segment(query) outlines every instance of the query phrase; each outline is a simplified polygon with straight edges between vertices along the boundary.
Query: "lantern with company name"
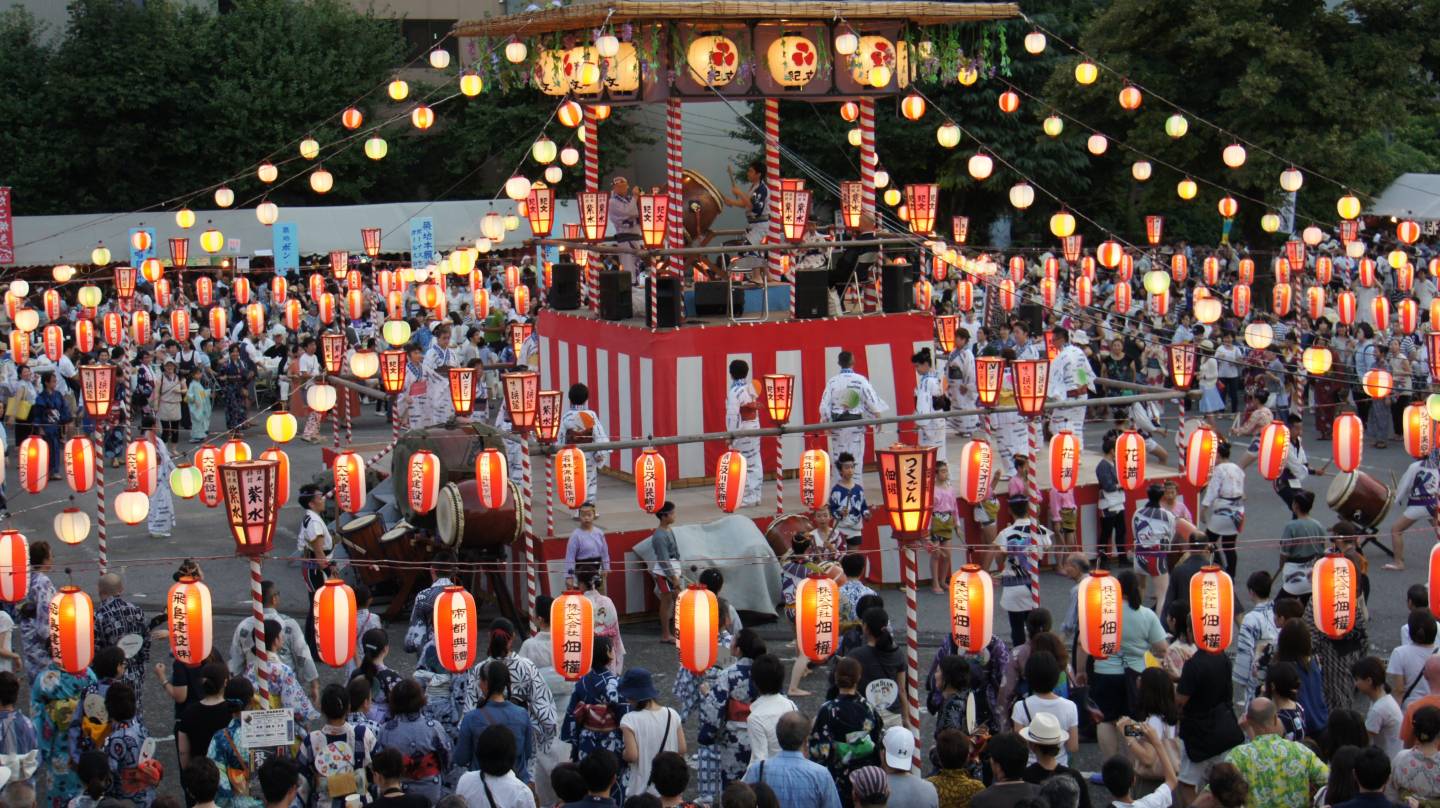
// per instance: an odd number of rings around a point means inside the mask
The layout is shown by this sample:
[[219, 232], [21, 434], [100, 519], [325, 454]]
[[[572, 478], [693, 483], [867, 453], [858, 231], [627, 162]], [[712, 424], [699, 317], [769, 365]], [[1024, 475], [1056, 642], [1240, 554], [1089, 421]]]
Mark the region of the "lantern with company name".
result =
[[503, 507], [507, 499], [509, 485], [507, 460], [504, 452], [495, 448], [486, 448], [477, 454], [475, 462], [475, 480], [480, 499], [487, 509], [494, 510]]
[[983, 440], [970, 440], [963, 445], [956, 483], [957, 496], [973, 504], [978, 504], [990, 498], [993, 472], [992, 462], [993, 454], [989, 443]]
[[332, 667], [343, 667], [355, 657], [358, 614], [354, 591], [342, 580], [330, 577], [315, 593], [313, 599], [313, 610], [317, 656], [323, 663]]
[[798, 243], [804, 240], [808, 224], [812, 192], [802, 188], [787, 188], [781, 191], [780, 200], [782, 232], [785, 238], [793, 243]]
[[460, 585], [451, 585], [443, 588], [441, 593], [436, 596], [433, 608], [433, 627], [435, 638], [435, 648], [442, 666], [453, 673], [464, 673], [474, 665], [477, 649], [477, 620], [474, 597]]
[[1288, 427], [1278, 422], [1272, 422], [1263, 429], [1259, 438], [1259, 449], [1258, 468], [1264, 478], [1272, 481], [1278, 478], [1286, 463], [1290, 449], [1290, 435]]
[[905, 203], [910, 217], [909, 225], [911, 232], [922, 234], [933, 233], [938, 203], [938, 185], [934, 183], [907, 184], [904, 188]]
[[1123, 314], [1128, 312], [1132, 305], [1132, 291], [1128, 282], [1124, 282], [1117, 284], [1114, 288], [1113, 296], [1114, 310]]
[[863, 183], [856, 181], [841, 181], [840, 186], [840, 200], [842, 219], [846, 228], [853, 231], [861, 227], [864, 218], [863, 197]]
[[68, 673], [78, 675], [85, 673], [94, 656], [94, 618], [93, 605], [88, 595], [76, 585], [61, 586], [48, 605], [51, 656], [56, 665]]
[[345, 452], [336, 456], [333, 463], [333, 473], [335, 486], [334, 495], [337, 506], [341, 511], [354, 514], [359, 512], [364, 506], [367, 494], [367, 486], [364, 461], [357, 452]]
[[415, 512], [425, 514], [434, 509], [438, 501], [440, 485], [441, 467], [438, 456], [427, 450], [418, 450], [411, 455], [407, 465], [406, 493], [409, 504]]
[[1341, 639], [1354, 628], [1360, 579], [1354, 564], [1340, 553], [1329, 553], [1312, 566], [1312, 603], [1314, 607], [1314, 625], [1332, 639]]
[[1177, 389], [1185, 390], [1189, 388], [1194, 378], [1196, 358], [1196, 346], [1192, 343], [1179, 343], [1168, 346], [1168, 356], [1172, 379]]
[[733, 513], [738, 509], [744, 494], [747, 471], [745, 456], [738, 451], [731, 449], [721, 454], [716, 463], [714, 491], [717, 507], [727, 513]]
[[1230, 645], [1233, 639], [1234, 605], [1233, 581], [1229, 575], [1218, 566], [1205, 564], [1190, 580], [1191, 627], [1193, 639], [1199, 650], [1211, 653], [1223, 653]]
[[182, 576], [168, 591], [166, 612], [169, 638], [172, 655], [176, 661], [193, 668], [203, 664], [213, 648], [213, 624], [211, 594], [209, 588], [203, 583], [191, 576]]
[[[261, 555], [271, 550], [279, 505], [277, 499], [278, 481], [277, 463], [269, 460], [257, 460], [219, 464], [214, 472], [207, 471], [207, 466], [212, 467], [217, 450], [213, 447], [205, 447], [210, 453], [197, 454], [197, 464], [205, 475], [214, 474], [218, 481], [218, 487], [223, 499], [232, 537], [236, 544], [236, 553], [243, 555]], [[201, 499], [205, 502], [209, 481], [201, 489]]]
[[655, 248], [662, 246], [665, 242], [669, 211], [669, 198], [664, 194], [638, 194], [638, 209], [642, 240], [646, 247]]
[[1292, 300], [1292, 288], [1288, 285], [1278, 285], [1272, 288], [1272, 311], [1279, 317], [1286, 317], [1290, 312]]
[[24, 535], [14, 530], [0, 531], [0, 602], [17, 603], [25, 599], [29, 590], [29, 560], [28, 541]]
[[326, 373], [333, 374], [338, 374], [342, 372], [347, 345], [345, 333], [332, 332], [323, 334], [321, 338], [322, 358]]
[[567, 591], [553, 601], [551, 611], [552, 655], [556, 672], [567, 681], [579, 681], [590, 668], [594, 635], [594, 612], [592, 602], [576, 591]]
[[1326, 302], [1325, 290], [1323, 286], [1315, 285], [1307, 288], [1306, 293], [1306, 311], [1311, 320], [1318, 320], [1322, 315], [1325, 308]]
[[679, 595], [676, 606], [676, 623], [680, 665], [695, 675], [702, 675], [718, 661], [718, 637], [720, 620], [717, 597], [704, 586], [691, 585]]
[[1248, 285], [1240, 284], [1232, 288], [1231, 306], [1232, 312], [1238, 317], [1243, 317], [1247, 316], [1250, 310], [1251, 289]]
[[1087, 654], [1096, 659], [1104, 659], [1119, 652], [1122, 638], [1121, 588], [1117, 579], [1104, 570], [1094, 570], [1080, 582], [1077, 603], [1077, 619], [1080, 642]]
[[948, 354], [954, 351], [956, 331], [958, 324], [958, 317], [954, 315], [940, 315], [935, 318], [936, 341], [942, 352]]
[[1032, 417], [1040, 416], [1044, 410], [1048, 384], [1049, 363], [1042, 359], [1016, 360], [1011, 363], [1015, 396], [1017, 408], [1021, 416]]
[[1412, 403], [1406, 407], [1402, 415], [1403, 433], [1403, 444], [1407, 453], [1418, 459], [1427, 457], [1430, 453], [1433, 442], [1433, 424], [1423, 403]]
[[220, 306], [215, 306], [209, 309], [208, 318], [212, 334], [223, 334], [228, 332], [228, 313], [226, 309]]
[[220, 504], [222, 500], [222, 492], [220, 486], [219, 466], [221, 462], [221, 452], [219, 448], [208, 444], [196, 451], [194, 465], [201, 473], [201, 485], [199, 495], [200, 501], [208, 507], [214, 507]]
[[554, 211], [555, 191], [541, 182], [536, 182], [531, 187], [526, 201], [525, 212], [534, 237], [541, 238], [548, 237], [552, 231], [554, 220]]
[[885, 449], [876, 449], [875, 454], [880, 476], [884, 505], [888, 513], [893, 535], [898, 540], [918, 541], [929, 536], [934, 489], [934, 471], [936, 460], [936, 448], [897, 444]]
[[382, 350], [379, 355], [381, 384], [386, 393], [397, 394], [403, 390], [406, 382], [407, 364], [406, 352], [402, 349]]
[[1053, 436], [1050, 443], [1050, 465], [1052, 489], [1062, 493], [1071, 491], [1077, 483], [1081, 450], [1078, 438], [1069, 430], [1062, 430]]
[[536, 437], [542, 442], [553, 443], [557, 440], [563, 415], [563, 395], [558, 391], [542, 391], [538, 394], [537, 403], [537, 412], [535, 430]]
[[574, 446], [568, 446], [557, 451], [554, 460], [554, 471], [557, 482], [559, 500], [568, 508], [575, 510], [586, 501], [588, 489], [587, 471], [583, 452]]
[[840, 597], [838, 585], [830, 578], [813, 573], [797, 587], [795, 598], [797, 644], [801, 652], [811, 661], [821, 663], [826, 661], [837, 651], [840, 631]]
[[1122, 489], [1129, 491], [1140, 489], [1146, 484], [1146, 453], [1144, 436], [1134, 430], [1126, 430], [1117, 438], [1115, 446], [1115, 461], [1119, 484]]
[[1194, 430], [1187, 440], [1185, 450], [1185, 468], [1187, 480], [1195, 487], [1202, 488], [1207, 484], [1216, 462], [1218, 452], [1219, 438], [1214, 429], [1203, 424]]
[[[118, 312], [112, 311], [102, 315], [102, 333], [107, 345], [114, 347], [120, 346], [124, 337], [124, 323], [122, 315]], [[17, 364], [23, 364], [19, 357], [28, 354], [29, 339], [27, 335], [17, 329], [12, 334], [11, 344], [12, 350], [17, 356]], [[16, 350], [15, 334], [20, 334], [23, 340], [23, 348]]]
[[985, 650], [991, 639], [993, 631], [994, 604], [993, 582], [989, 574], [976, 564], [965, 564], [951, 576], [949, 588], [951, 635], [961, 654], [980, 654]]
[[476, 368], [466, 367], [453, 367], [448, 369], [450, 399], [456, 415], [469, 416], [473, 410], [478, 374]]
[[184, 309], [177, 309], [170, 312], [170, 323], [172, 335], [175, 339], [183, 342], [188, 340], [190, 335], [190, 319], [188, 310]]
[[[80, 369], [82, 399], [87, 412], [93, 419], [103, 419], [108, 417], [113, 403], [117, 368], [112, 365], [83, 365]], [[81, 321], [76, 325], [84, 324], [90, 321]]]
[[40, 493], [47, 484], [50, 471], [50, 455], [49, 444], [40, 435], [32, 435], [21, 441], [19, 448], [18, 463], [19, 477], [21, 488], [32, 494]]
[[817, 448], [811, 448], [802, 452], [798, 469], [800, 499], [805, 508], [812, 511], [827, 507], [832, 474], [831, 459], [827, 451]]
[[578, 195], [578, 206], [582, 228], [585, 238], [590, 241], [598, 241], [604, 239], [607, 227], [608, 205], [609, 194], [601, 192], [583, 192]]
[[638, 508], [648, 513], [656, 513], [666, 500], [667, 486], [667, 471], [665, 459], [654, 447], [646, 447], [636, 458], [633, 465], [633, 473]]
[[96, 476], [96, 458], [94, 445], [90, 438], [78, 435], [65, 442], [63, 453], [63, 465], [67, 483], [75, 493], [85, 493], [94, 485]]
[[51, 362], [58, 362], [64, 350], [64, 340], [63, 329], [58, 325], [52, 323], [43, 328], [42, 339], [44, 353]]
[[975, 361], [976, 373], [977, 400], [983, 407], [994, 407], [998, 400], [1003, 375], [1005, 360], [999, 357], [988, 356], [986, 357], [977, 357]]

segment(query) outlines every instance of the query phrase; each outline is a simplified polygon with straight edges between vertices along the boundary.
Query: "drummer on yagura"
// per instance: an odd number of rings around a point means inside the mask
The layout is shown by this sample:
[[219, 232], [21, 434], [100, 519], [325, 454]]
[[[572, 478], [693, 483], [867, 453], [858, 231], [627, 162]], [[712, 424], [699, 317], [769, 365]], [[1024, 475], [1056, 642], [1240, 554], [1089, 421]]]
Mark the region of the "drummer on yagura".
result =
[[567, 540], [566, 557], [566, 585], [568, 589], [576, 589], [578, 581], [577, 570], [599, 571], [599, 576], [596, 588], [603, 591], [605, 576], [610, 571], [610, 558], [604, 532], [594, 525], [596, 514], [594, 502], [586, 501], [579, 509], [580, 526], [575, 529]]

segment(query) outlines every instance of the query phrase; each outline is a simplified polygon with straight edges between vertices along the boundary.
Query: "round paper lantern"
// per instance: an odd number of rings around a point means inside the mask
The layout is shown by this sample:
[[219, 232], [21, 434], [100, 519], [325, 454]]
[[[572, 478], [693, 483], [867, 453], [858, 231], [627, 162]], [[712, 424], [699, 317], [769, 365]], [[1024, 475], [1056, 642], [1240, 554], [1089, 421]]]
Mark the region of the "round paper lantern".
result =
[[1336, 204], [1337, 210], [1342, 219], [1349, 220], [1355, 219], [1360, 215], [1361, 209], [1361, 202], [1352, 194], [1347, 193], [1338, 199]]
[[1396, 227], [1397, 237], [1401, 242], [1407, 245], [1413, 245], [1418, 239], [1421, 234], [1421, 230], [1419, 224], [1412, 220], [1404, 220], [1397, 223]]
[[1065, 238], [1071, 236], [1074, 232], [1076, 224], [1074, 216], [1064, 209], [1052, 215], [1050, 222], [1050, 231], [1058, 238]]
[[1430, 453], [1432, 446], [1432, 432], [1433, 424], [1423, 403], [1412, 403], [1406, 407], [1402, 415], [1403, 434], [1403, 443], [1407, 453], [1418, 460], [1427, 457]]
[[334, 493], [337, 506], [341, 511], [353, 514], [359, 513], [364, 506], [367, 494], [364, 460], [356, 452], [345, 452], [334, 457], [333, 470], [335, 486]]
[[1185, 470], [1187, 481], [1198, 489], [1204, 487], [1208, 482], [1217, 458], [1219, 439], [1214, 429], [1203, 424], [1191, 433], [1186, 443]]
[[1131, 171], [1133, 179], [1139, 182], [1144, 182], [1149, 180], [1153, 172], [1152, 164], [1146, 160], [1138, 160], [1132, 163]]
[[559, 498], [562, 504], [573, 510], [578, 509], [587, 499], [588, 484], [584, 453], [574, 446], [567, 446], [557, 452], [554, 458], [554, 471], [557, 484]]
[[993, 172], [993, 158], [982, 152], [978, 152], [969, 158], [967, 165], [967, 171], [974, 179], [982, 181], [988, 178]]
[[75, 493], [85, 493], [94, 485], [96, 474], [96, 457], [93, 443], [89, 437], [77, 436], [66, 441], [63, 452], [63, 465], [67, 482]]
[[0, 601], [15, 603], [23, 601], [28, 594], [29, 572], [29, 560], [28, 541], [24, 535], [14, 530], [0, 531]]
[[1329, 553], [1312, 566], [1312, 600], [1315, 626], [1332, 639], [1341, 639], [1354, 628], [1360, 580], [1354, 564], [1340, 553]]
[[502, 451], [494, 448], [486, 448], [477, 454], [475, 465], [475, 478], [480, 499], [487, 509], [495, 510], [504, 506], [508, 493], [508, 471], [506, 457]]
[[143, 492], [146, 496], [153, 495], [158, 487], [159, 460], [155, 446], [145, 439], [131, 441], [127, 446], [125, 456], [126, 481], [129, 487]]
[[1348, 473], [1355, 471], [1361, 464], [1363, 451], [1364, 427], [1360, 418], [1355, 413], [1344, 413], [1334, 418], [1332, 432], [1332, 455], [1335, 466], [1342, 471]]
[[[55, 517], [53, 525], [55, 534], [63, 543], [73, 545], [81, 543], [88, 537], [91, 526], [91, 521], [89, 515], [77, 508], [71, 507], [65, 509]], [[3, 552], [0, 552], [0, 558], [3, 558]]]
[[325, 383], [312, 383], [306, 391], [306, 402], [311, 409], [322, 413], [327, 412], [334, 408], [337, 396], [335, 387]]
[[734, 513], [738, 508], [744, 492], [747, 469], [745, 457], [739, 451], [727, 450], [718, 458], [715, 475], [715, 498], [717, 506], [726, 513]]
[[437, 455], [427, 450], [420, 450], [413, 453], [410, 458], [407, 471], [407, 496], [411, 508], [418, 513], [424, 514], [434, 509], [438, 501], [441, 471], [440, 462]]
[[1001, 111], [1007, 114], [1013, 113], [1017, 111], [1020, 104], [1020, 98], [1018, 94], [1013, 91], [1007, 90], [1000, 94], [998, 101], [998, 105]]
[[1193, 309], [1197, 320], [1202, 323], [1211, 324], [1218, 321], [1223, 313], [1223, 306], [1219, 298], [1207, 297], [1194, 301]]
[[1108, 150], [1108, 140], [1103, 134], [1097, 133], [1092, 133], [1087, 140], [1087, 149], [1093, 156], [1101, 156]]
[[332, 667], [343, 667], [354, 658], [356, 651], [357, 619], [357, 605], [353, 589], [341, 580], [330, 578], [313, 595], [313, 609], [317, 657], [325, 664]]
[[797, 646], [807, 659], [820, 664], [826, 661], [837, 651], [840, 632], [840, 595], [838, 585], [829, 577], [813, 575], [800, 582], [795, 595], [795, 618]]
[[1328, 348], [1318, 346], [1305, 349], [1302, 355], [1302, 362], [1307, 371], [1315, 375], [1323, 375], [1329, 371], [1333, 364], [1333, 354]]
[[169, 589], [166, 610], [170, 647], [175, 660], [189, 667], [198, 667], [209, 657], [213, 646], [213, 623], [211, 594], [209, 588], [202, 582], [191, 576], [183, 576]]
[[689, 78], [694, 81], [707, 87], [723, 87], [733, 81], [738, 74], [741, 66], [740, 52], [736, 43], [727, 37], [717, 34], [697, 36], [691, 43], [687, 51], [686, 63], [689, 68]]
[[1288, 427], [1278, 422], [1272, 422], [1263, 429], [1259, 438], [1259, 455], [1257, 464], [1261, 474], [1265, 479], [1273, 481], [1278, 478], [1286, 463], [1290, 449], [1290, 435]]
[[653, 447], [646, 447], [636, 458], [633, 465], [633, 473], [637, 502], [640, 509], [648, 513], [655, 513], [666, 502], [667, 484], [667, 470], [665, 458]]
[[1229, 575], [1216, 565], [1205, 565], [1191, 578], [1189, 588], [1190, 596], [1192, 636], [1198, 649], [1210, 653], [1223, 653], [1230, 645], [1233, 639], [1234, 609], [1233, 581]]
[[266, 420], [266, 430], [269, 437], [276, 443], [283, 444], [292, 440], [296, 436], [298, 425], [297, 420], [294, 415], [287, 411], [277, 411], [268, 416]]
[[1363, 386], [1367, 394], [1375, 399], [1385, 399], [1393, 389], [1393, 379], [1388, 371], [1379, 368], [1368, 371], [1363, 378]]
[[952, 122], [947, 122], [938, 126], [936, 130], [936, 138], [938, 143], [943, 147], [949, 149], [955, 148], [959, 144], [962, 134], [960, 128]]
[[1127, 84], [1119, 93], [1119, 104], [1123, 109], [1132, 111], [1139, 108], [1142, 102], [1142, 93], [1136, 86]]
[[567, 681], [578, 681], [591, 669], [594, 634], [593, 604], [579, 592], [569, 590], [553, 600], [551, 611], [552, 655], [556, 672]]
[[19, 479], [22, 489], [32, 494], [40, 493], [45, 487], [48, 481], [50, 470], [49, 445], [40, 435], [31, 435], [20, 442], [18, 460]]
[[88, 595], [77, 586], [67, 585], [59, 588], [49, 605], [50, 647], [52, 660], [63, 670], [74, 675], [83, 675], [89, 667], [94, 655], [94, 616], [92, 602]]
[[975, 564], [966, 564], [952, 575], [949, 588], [950, 604], [951, 634], [960, 653], [977, 655], [983, 652], [990, 642], [993, 631], [994, 603], [993, 582], [990, 575]]
[[169, 481], [172, 492], [182, 499], [191, 499], [198, 495], [203, 484], [203, 474], [198, 468], [190, 464], [179, 464], [172, 470]]
[[1078, 438], [1069, 430], [1062, 430], [1053, 436], [1050, 443], [1050, 465], [1052, 489], [1063, 493], [1073, 490], [1077, 482], [1081, 449]]
[[131, 489], [120, 494], [115, 500], [114, 507], [116, 516], [124, 523], [128, 525], [138, 524], [148, 518], [150, 507], [149, 495], [139, 490]]
[[1117, 439], [1115, 446], [1115, 463], [1119, 479], [1119, 485], [1126, 491], [1138, 490], [1147, 483], [1146, 472], [1146, 453], [1144, 437], [1134, 430], [1126, 430]]
[[445, 586], [436, 598], [433, 608], [433, 626], [436, 651], [442, 666], [453, 673], [463, 673], [469, 670], [476, 660], [475, 655], [478, 650], [476, 608], [473, 596], [460, 585]]
[[832, 474], [831, 456], [824, 449], [806, 449], [801, 456], [798, 472], [801, 504], [807, 509], [812, 511], [827, 507]]
[[695, 675], [703, 675], [718, 662], [718, 635], [721, 616], [718, 611], [718, 598], [704, 586], [692, 585], [679, 594], [676, 606], [677, 639], [681, 666]]
[[1104, 659], [1119, 652], [1123, 628], [1121, 607], [1122, 597], [1120, 583], [1105, 570], [1093, 570], [1079, 585], [1077, 607], [1077, 619], [1080, 641], [1087, 654], [1096, 659]]
[[969, 440], [962, 446], [961, 459], [957, 474], [957, 495], [970, 503], [978, 504], [990, 498], [992, 476], [992, 450], [989, 444], [982, 440]]
[[1099, 72], [1097, 66], [1091, 61], [1087, 59], [1077, 64], [1074, 70], [1074, 76], [1077, 83], [1081, 85], [1089, 85], [1094, 83], [1098, 77]]
[[1166, 134], [1173, 139], [1178, 139], [1184, 136], [1188, 131], [1188, 121], [1185, 116], [1179, 113], [1174, 113], [1166, 119], [1164, 127]]

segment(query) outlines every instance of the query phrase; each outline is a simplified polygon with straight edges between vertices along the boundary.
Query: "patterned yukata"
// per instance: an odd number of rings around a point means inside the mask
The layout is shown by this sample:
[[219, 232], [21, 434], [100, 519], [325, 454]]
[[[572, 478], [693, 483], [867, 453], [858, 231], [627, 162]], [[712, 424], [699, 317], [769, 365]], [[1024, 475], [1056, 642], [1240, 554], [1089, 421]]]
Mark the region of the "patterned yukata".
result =
[[[24, 757], [33, 750], [36, 754], [38, 767], [39, 742], [34, 722], [18, 709], [0, 710], [0, 754]], [[25, 781], [34, 785], [35, 776], [33, 775]], [[12, 772], [12, 776], [17, 776], [18, 772]]]
[[143, 715], [142, 688], [143, 677], [148, 667], [148, 657], [150, 649], [150, 639], [148, 621], [140, 608], [118, 596], [105, 599], [96, 610], [94, 619], [96, 651], [119, 644], [120, 640], [129, 635], [137, 635], [141, 641], [141, 646], [134, 656], [127, 659], [124, 673], [119, 680], [131, 684], [135, 691], [138, 715]]
[[66, 731], [68, 739], [68, 752], [72, 762], [78, 764], [79, 758], [83, 752], [97, 750], [96, 746], [84, 731], [84, 724], [87, 714], [85, 707], [87, 700], [94, 696], [103, 704], [104, 699], [110, 688], [118, 679], [108, 678], [101, 680], [93, 680], [81, 691], [73, 718]]
[[264, 803], [250, 795], [249, 749], [242, 742], [241, 720], [237, 715], [226, 728], [213, 736], [206, 756], [212, 760], [220, 771], [219, 786], [215, 802], [219, 808], [260, 808]]
[[49, 605], [56, 592], [55, 588], [49, 577], [43, 572], [31, 570], [27, 597], [20, 609], [22, 616], [19, 622], [22, 650], [26, 669], [30, 671], [43, 671], [50, 663], [50, 640], [48, 615]]
[[94, 674], [87, 670], [83, 677], [67, 673], [58, 667], [47, 665], [43, 668], [31, 669], [41, 671], [36, 677], [32, 686], [31, 700], [42, 757], [42, 770], [48, 774], [49, 787], [45, 797], [51, 808], [65, 808], [69, 800], [81, 792], [83, 786], [71, 768], [68, 729], [78, 709], [80, 695], [87, 686], [95, 682]]
[[781, 591], [785, 614], [790, 621], [794, 622], [796, 614], [795, 605], [798, 586], [809, 576], [811, 571], [805, 562], [805, 556], [792, 555], [782, 564], [781, 575]]
[[190, 435], [189, 439], [191, 443], [200, 443], [208, 436], [213, 407], [213, 403], [210, 391], [202, 382], [191, 380], [185, 397], [190, 411], [191, 421]]
[[220, 380], [220, 396], [225, 408], [226, 428], [232, 430], [239, 428], [246, 419], [246, 397], [247, 383], [245, 379], [247, 369], [243, 362], [226, 360], [217, 367], [216, 373]]
[[104, 743], [104, 750], [109, 762], [112, 779], [107, 795], [118, 799], [130, 801], [139, 808], [146, 808], [154, 802], [156, 795], [156, 786], [142, 786], [134, 780], [134, 770], [142, 760], [142, 750], [148, 735], [142, 723], [136, 720], [121, 722], [112, 720], [109, 734]]
[[[560, 737], [572, 745], [572, 760], [578, 761], [598, 749], [602, 748], [613, 752], [618, 758], [623, 759], [624, 743], [619, 721], [628, 710], [628, 703], [618, 695], [618, 676], [606, 669], [599, 671], [591, 670], [577, 682], [560, 729]], [[608, 705], [614, 714], [616, 729], [610, 732], [598, 732], [583, 728], [575, 718], [576, 709], [583, 705], [603, 705]], [[624, 779], [618, 776], [610, 794], [617, 804], [624, 804]]]
[[[291, 668], [272, 654], [269, 660], [268, 670], [270, 699], [272, 708], [284, 707], [294, 713], [297, 724], [304, 726], [321, 716], [300, 684]], [[257, 665], [253, 662], [246, 667], [244, 675], [254, 687], [257, 694], [261, 691]]]
[[[152, 537], [167, 538], [171, 535], [175, 522], [175, 510], [170, 486], [166, 484], [175, 467], [169, 451], [164, 442], [149, 435], [148, 439], [155, 451], [158, 459], [158, 479], [161, 483], [150, 496], [150, 506], [147, 524], [148, 531]], [[144, 665], [137, 665], [131, 659], [131, 665], [142, 669]], [[137, 696], [140, 691], [137, 687]]]
[[422, 651], [412, 676], [425, 689], [426, 703], [422, 711], [425, 716], [441, 724], [453, 745], [458, 736], [459, 721], [462, 716], [466, 685], [466, 676], [453, 674], [440, 664], [434, 643], [430, 641]]
[[[672, 692], [682, 721], [688, 721], [691, 715], [697, 711], [703, 712], [703, 706], [724, 668], [715, 663], [702, 675], [697, 675], [682, 667], [678, 670]], [[718, 801], [720, 790], [720, 751], [717, 745], [700, 745], [694, 752], [698, 774], [699, 802], [706, 804], [713, 804]], [[728, 629], [722, 629], [718, 635], [717, 648], [727, 651], [733, 644], [733, 637]]]
[[[699, 777], [701, 793], [708, 793], [707, 787], [715, 783], [714, 793], [719, 794], [728, 783], [741, 779], [750, 763], [751, 749], [747, 722], [743, 719], [727, 720], [731, 700], [747, 706], [757, 697], [751, 678], [752, 659], [742, 658], [723, 670], [711, 687], [709, 695], [701, 704], [699, 739], [701, 746], [713, 746], [718, 752], [718, 771], [711, 774], [700, 768]], [[707, 776], [719, 779], [706, 783]]]
[[[382, 628], [383, 626], [379, 616], [368, 609], [361, 609], [357, 611], [356, 622], [356, 640], [355, 645], [356, 649], [363, 648], [363, 636], [369, 630]], [[357, 654], [350, 659], [341, 669], [341, 680], [348, 682], [359, 663]]]
[[415, 599], [409, 623], [404, 640], [404, 648], [407, 653], [418, 654], [425, 645], [433, 640], [433, 620], [434, 602], [444, 588], [454, 585], [448, 577], [440, 577], [429, 587], [418, 594]]
[[345, 808], [345, 796], [331, 797], [328, 791], [327, 775], [350, 771], [357, 775], [357, 784], [362, 794], [368, 768], [377, 743], [377, 733], [370, 727], [356, 727], [347, 723], [340, 726], [327, 725], [304, 735], [296, 761], [302, 774], [310, 783], [310, 797], [306, 804], [318, 808]]
[[[510, 701], [526, 709], [529, 714], [534, 737], [532, 752], [547, 749], [560, 730], [553, 694], [543, 675], [533, 662], [512, 652], [502, 660], [509, 671], [511, 681], [508, 693]], [[480, 677], [482, 663], [471, 669], [463, 681], [463, 714], [479, 707], [484, 701]]]
[[856, 609], [858, 603], [864, 596], [878, 594], [862, 580], [858, 579], [848, 579], [839, 588], [842, 623], [853, 623], [859, 619]]
[[[1004, 680], [1004, 672], [1009, 667], [1012, 655], [1011, 649], [997, 634], [993, 634], [984, 654], [977, 659], [983, 672], [983, 697], [991, 717], [990, 721], [992, 734], [1001, 732], [999, 717], [1007, 713], [1001, 709], [1000, 696]], [[933, 659], [926, 677], [926, 687], [930, 694], [931, 703], [937, 705], [931, 710], [938, 713], [943, 705], [943, 696], [936, 698], [942, 691], [939, 672], [941, 659], [959, 652], [952, 635], [947, 632]], [[977, 715], [984, 714], [977, 703]]]
[[443, 727], [437, 722], [418, 713], [396, 715], [384, 723], [379, 733], [377, 747], [381, 749], [395, 749], [401, 753], [403, 760], [403, 788], [407, 794], [418, 794], [434, 804], [444, 795], [443, 778], [451, 766], [451, 744]]
[[835, 699], [827, 701], [818, 710], [809, 739], [808, 753], [811, 760], [824, 766], [829, 770], [835, 782], [842, 806], [851, 804], [852, 799], [849, 775], [855, 769], [870, 765], [879, 765], [884, 723], [874, 707], [858, 694], [841, 694]]

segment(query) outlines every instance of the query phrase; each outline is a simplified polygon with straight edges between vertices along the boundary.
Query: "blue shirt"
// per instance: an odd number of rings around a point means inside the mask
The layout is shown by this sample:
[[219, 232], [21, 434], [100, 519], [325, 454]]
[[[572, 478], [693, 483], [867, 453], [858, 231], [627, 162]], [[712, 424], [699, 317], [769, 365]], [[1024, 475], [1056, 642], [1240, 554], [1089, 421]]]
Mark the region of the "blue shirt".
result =
[[767, 760], [754, 763], [746, 771], [742, 781], [748, 784], [763, 782], [775, 792], [779, 806], [813, 806], [817, 808], [841, 808], [834, 780], [827, 768], [807, 759], [798, 751], [782, 751]]
[[481, 733], [491, 725], [501, 725], [511, 730], [516, 742], [516, 758], [514, 772], [519, 779], [528, 784], [532, 781], [529, 762], [532, 754], [533, 736], [528, 711], [514, 703], [489, 701], [483, 706], [467, 712], [460, 722], [454, 753], [454, 764], [475, 771], [480, 761], [474, 756], [475, 746]]

